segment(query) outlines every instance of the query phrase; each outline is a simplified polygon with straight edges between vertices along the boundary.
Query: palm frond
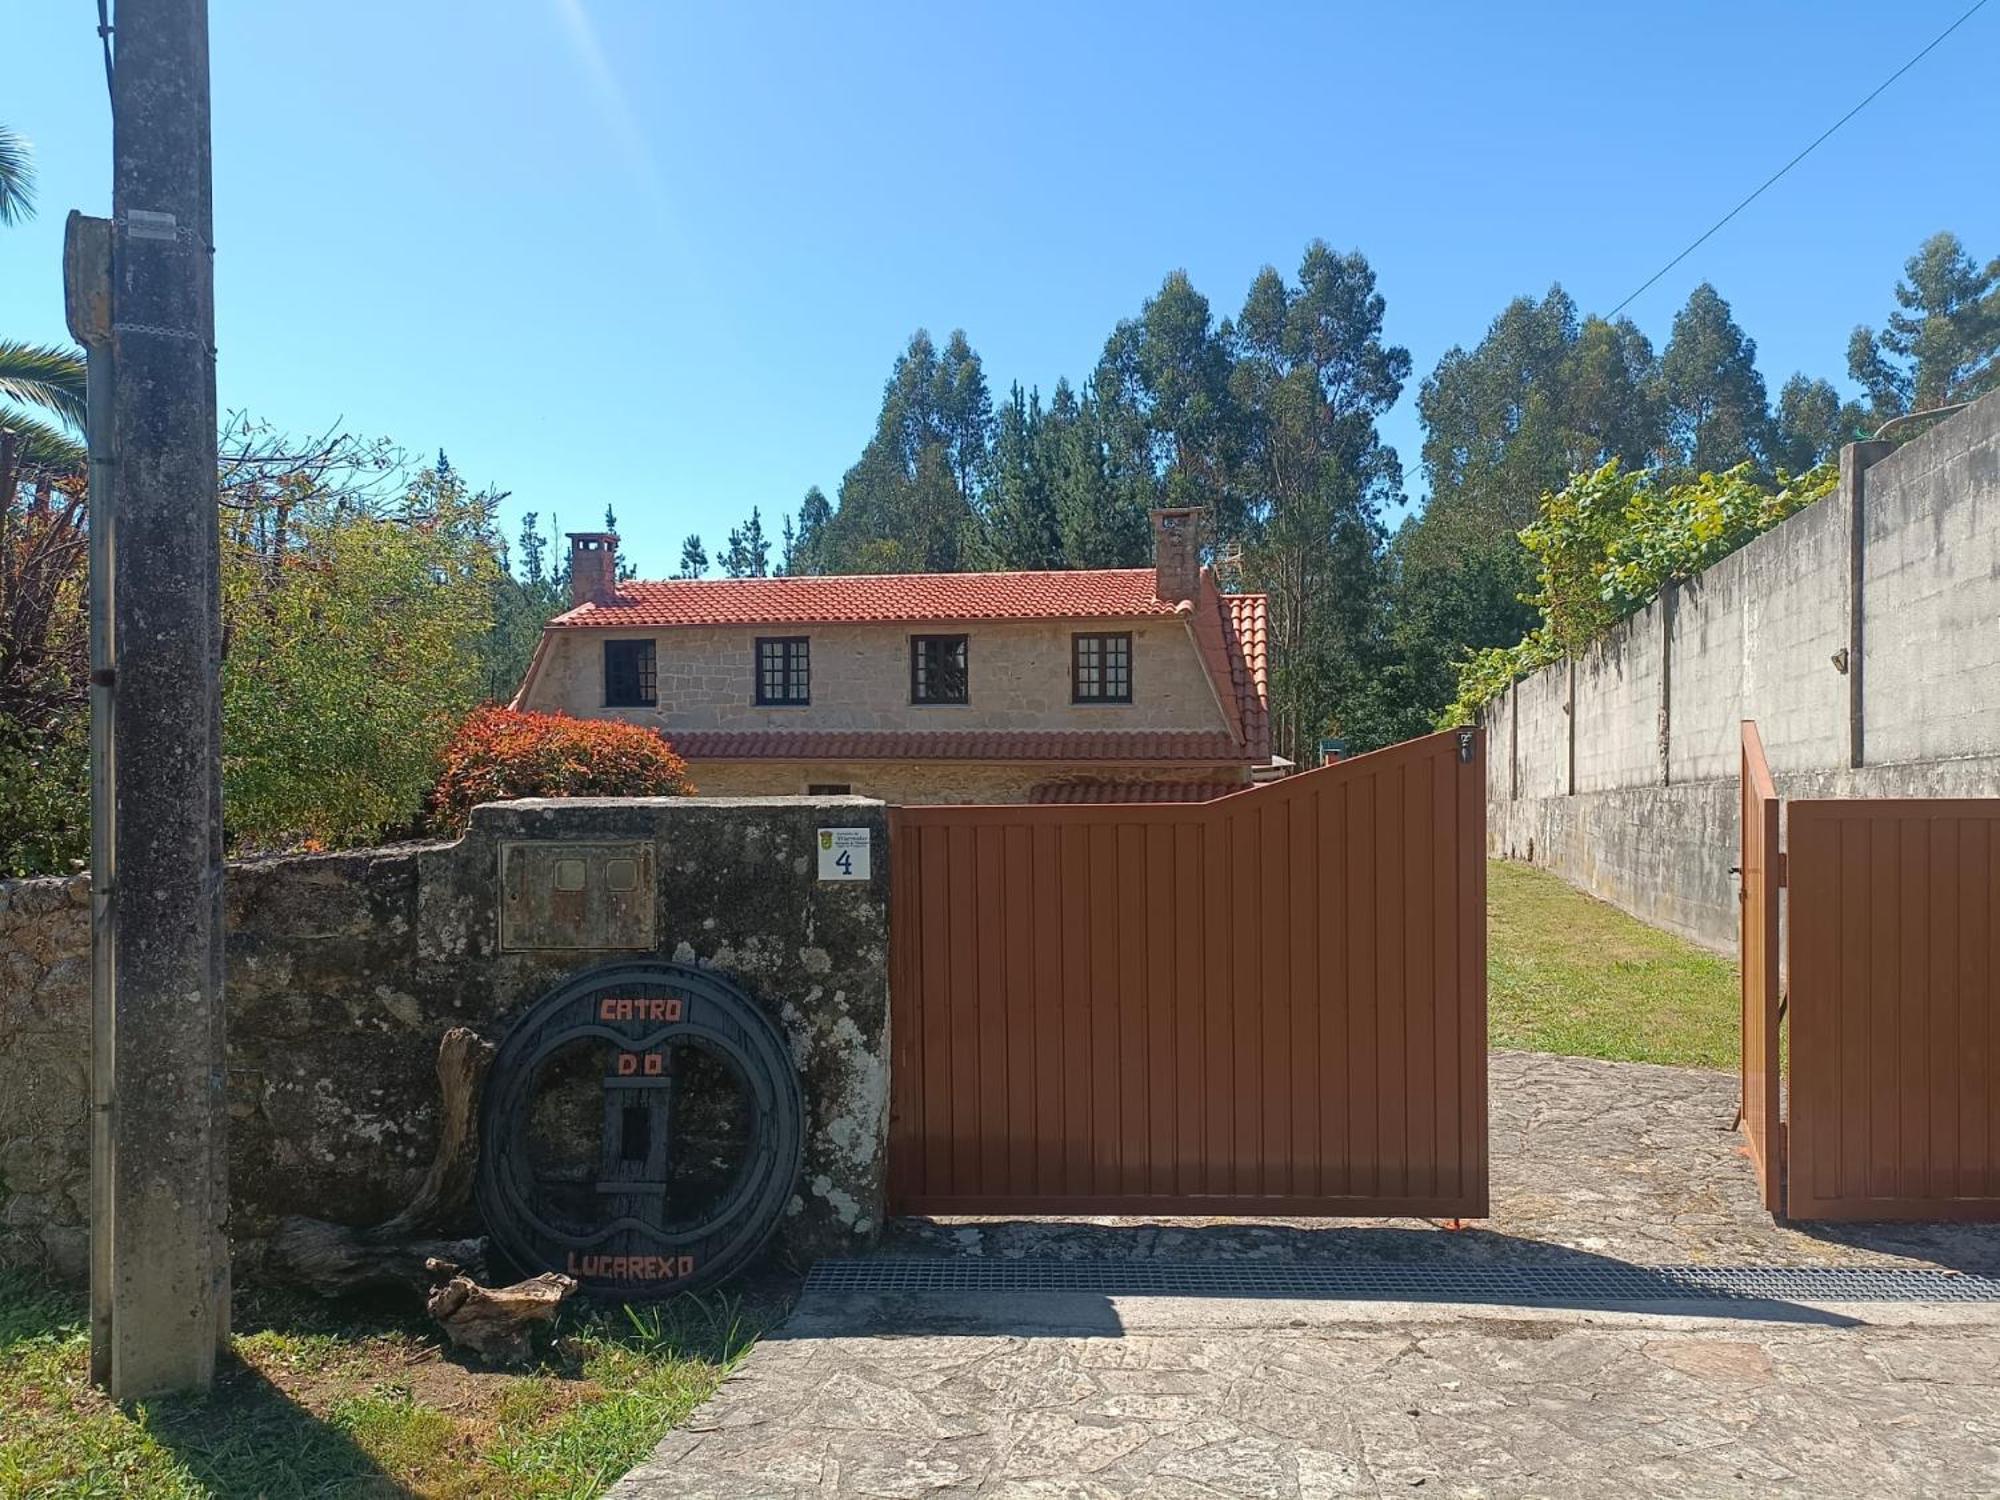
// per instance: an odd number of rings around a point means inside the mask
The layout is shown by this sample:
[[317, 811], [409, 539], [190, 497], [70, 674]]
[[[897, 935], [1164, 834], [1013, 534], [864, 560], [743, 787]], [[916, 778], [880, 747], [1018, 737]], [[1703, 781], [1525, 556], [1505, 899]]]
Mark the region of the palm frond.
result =
[[26, 139], [4, 125], [0, 125], [0, 225], [10, 225], [24, 221], [34, 213], [34, 175], [31, 150]]
[[85, 448], [58, 427], [32, 416], [16, 407], [0, 405], [0, 428], [13, 433], [17, 439], [17, 461], [22, 471], [46, 471], [57, 474], [80, 473], [87, 467], [88, 457]]
[[74, 428], [82, 429], [86, 419], [86, 366], [82, 353], [54, 345], [42, 345], [0, 338], [0, 397], [43, 408]]

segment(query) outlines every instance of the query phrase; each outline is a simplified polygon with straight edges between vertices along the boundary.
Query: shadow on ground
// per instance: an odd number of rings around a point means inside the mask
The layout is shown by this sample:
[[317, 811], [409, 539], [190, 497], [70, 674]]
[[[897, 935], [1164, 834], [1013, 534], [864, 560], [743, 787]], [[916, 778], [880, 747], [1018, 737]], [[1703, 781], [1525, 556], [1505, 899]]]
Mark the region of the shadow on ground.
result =
[[881, 1254], [860, 1266], [892, 1274], [885, 1290], [847, 1292], [831, 1266], [787, 1325], [770, 1337], [821, 1336], [831, 1331], [891, 1333], [898, 1325], [938, 1333], [955, 1320], [982, 1331], [1011, 1320], [1014, 1333], [1115, 1335], [1122, 1329], [1114, 1298], [1138, 1296], [1209, 1300], [1419, 1303], [1476, 1309], [1531, 1308], [1677, 1315], [1848, 1327], [1857, 1319], [1783, 1298], [1752, 1295], [1717, 1297], [1679, 1288], [1656, 1266], [1476, 1227], [1315, 1225], [1232, 1221], [1200, 1224], [1043, 1219], [956, 1221], [902, 1219], [891, 1222]]
[[1830, 1247], [1880, 1257], [1929, 1264], [1967, 1274], [2000, 1275], [2000, 1224], [1956, 1224], [1889, 1222], [1817, 1223], [1786, 1220], [1785, 1229]]
[[385, 1471], [343, 1431], [295, 1403], [260, 1373], [229, 1354], [219, 1360], [215, 1388], [206, 1398], [179, 1398], [148, 1403], [146, 1427], [155, 1440], [168, 1449], [217, 1500], [264, 1500], [338, 1494], [360, 1500], [396, 1500], [416, 1493]]

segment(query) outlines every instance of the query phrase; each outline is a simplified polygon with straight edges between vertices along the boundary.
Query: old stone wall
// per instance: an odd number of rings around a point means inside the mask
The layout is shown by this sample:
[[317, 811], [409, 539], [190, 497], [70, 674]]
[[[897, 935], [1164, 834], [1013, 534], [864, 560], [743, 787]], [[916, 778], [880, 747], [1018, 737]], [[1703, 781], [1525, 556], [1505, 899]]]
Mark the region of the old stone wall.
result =
[[1647, 920], [1720, 950], [1737, 939], [1738, 767], [1741, 720], [1755, 719], [1780, 791], [1786, 798], [2000, 796], [2000, 394], [1992, 395], [1890, 453], [1885, 445], [1855, 444], [1842, 455], [1842, 487], [1628, 619], [1577, 662], [1558, 664], [1520, 682], [1487, 709], [1489, 841], [1493, 852], [1538, 863]]
[[[849, 625], [553, 632], [524, 707], [588, 717], [616, 717], [663, 730], [766, 729], [921, 730], [1225, 730], [1228, 725], [1185, 622], [1170, 618], [1138, 621], [988, 622], [941, 626]], [[1078, 632], [1129, 631], [1133, 637], [1133, 703], [1079, 704], [1071, 703], [1071, 636]], [[969, 703], [962, 705], [913, 705], [910, 701], [910, 638], [929, 633], [968, 634]], [[810, 705], [760, 708], [754, 701], [755, 641], [759, 636], [806, 635], [810, 640]], [[650, 638], [656, 642], [658, 709], [605, 708], [602, 647], [606, 639]]]
[[[255, 1276], [264, 1240], [279, 1217], [295, 1212], [365, 1224], [390, 1215], [412, 1194], [432, 1155], [436, 1117], [435, 1055], [444, 1030], [464, 1024], [497, 1041], [511, 1019], [569, 975], [618, 959], [652, 957], [696, 963], [730, 976], [780, 1023], [801, 1073], [807, 1116], [803, 1181], [777, 1237], [776, 1253], [793, 1264], [866, 1246], [880, 1227], [887, 1117], [888, 854], [885, 809], [857, 798], [750, 801], [691, 799], [506, 803], [477, 808], [469, 835], [457, 843], [232, 863], [226, 880], [232, 1238], [243, 1273]], [[82, 1275], [87, 1235], [89, 998], [88, 878], [0, 882], [0, 1261], [46, 1264], [67, 1275]], [[657, 876], [650, 951], [509, 952], [499, 942], [497, 871], [503, 842], [650, 842]], [[830, 825], [871, 829], [874, 869], [868, 882], [822, 883], [817, 879], [816, 830]]]

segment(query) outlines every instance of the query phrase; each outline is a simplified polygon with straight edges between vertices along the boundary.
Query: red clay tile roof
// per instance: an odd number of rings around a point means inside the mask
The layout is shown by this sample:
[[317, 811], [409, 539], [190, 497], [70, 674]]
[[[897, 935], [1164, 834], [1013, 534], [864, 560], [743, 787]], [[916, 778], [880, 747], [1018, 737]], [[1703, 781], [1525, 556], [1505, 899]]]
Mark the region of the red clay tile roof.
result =
[[1225, 594], [1219, 596], [1227, 625], [1225, 638], [1229, 646], [1230, 679], [1237, 698], [1245, 739], [1258, 763], [1268, 762], [1271, 756], [1268, 705], [1268, 599], [1264, 594]]
[[966, 620], [1116, 618], [1173, 615], [1176, 602], [1156, 599], [1154, 568], [992, 573], [813, 576], [711, 580], [628, 581], [618, 584], [618, 605], [582, 604], [550, 621], [554, 628], [641, 628], [685, 626], [944, 622]]
[[[1237, 748], [1227, 759], [1265, 763], [1271, 758], [1267, 698], [1267, 600], [1263, 594], [1223, 594], [1204, 570], [1197, 600], [1170, 602], [1155, 598], [1156, 572], [1150, 568], [993, 573], [860, 575], [710, 580], [628, 581], [618, 585], [619, 604], [578, 606], [550, 621], [550, 628], [636, 629], [708, 626], [928, 623], [993, 620], [1117, 619], [1185, 615]], [[1041, 758], [1008, 751], [1000, 759]], [[759, 749], [760, 756], [787, 752]], [[885, 757], [905, 752], [868, 752]]]
[[1241, 764], [1247, 757], [1230, 735], [1221, 732], [1147, 731], [981, 731], [712, 730], [708, 731], [662, 731], [677, 751], [689, 761], [752, 759], [822, 760], [921, 759], [1013, 761]]
[[1042, 804], [1164, 803], [1203, 802], [1249, 789], [1250, 782], [1189, 782], [1084, 780], [1040, 782], [1030, 788], [1029, 802]]
[[1267, 694], [1267, 596], [1220, 593], [1211, 576], [1204, 572], [1201, 584], [1201, 598], [1186, 605], [1195, 642], [1233, 733], [1242, 741], [1248, 758], [1259, 764], [1270, 760]]

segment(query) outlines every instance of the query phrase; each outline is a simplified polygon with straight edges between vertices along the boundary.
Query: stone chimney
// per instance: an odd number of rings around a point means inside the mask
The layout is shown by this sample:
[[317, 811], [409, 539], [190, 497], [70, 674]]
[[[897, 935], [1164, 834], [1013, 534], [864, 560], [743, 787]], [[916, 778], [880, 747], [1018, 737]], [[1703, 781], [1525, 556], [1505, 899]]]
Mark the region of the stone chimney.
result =
[[613, 606], [619, 602], [616, 591], [616, 563], [619, 537], [614, 533], [604, 532], [569, 532], [570, 603], [573, 608], [588, 603]]
[[1179, 602], [1197, 597], [1201, 565], [1200, 519], [1203, 513], [1200, 508], [1162, 508], [1151, 511], [1154, 536], [1156, 581], [1155, 598], [1168, 602]]

